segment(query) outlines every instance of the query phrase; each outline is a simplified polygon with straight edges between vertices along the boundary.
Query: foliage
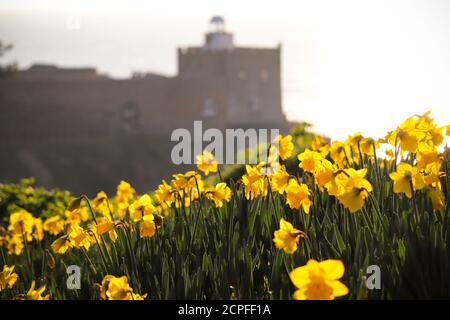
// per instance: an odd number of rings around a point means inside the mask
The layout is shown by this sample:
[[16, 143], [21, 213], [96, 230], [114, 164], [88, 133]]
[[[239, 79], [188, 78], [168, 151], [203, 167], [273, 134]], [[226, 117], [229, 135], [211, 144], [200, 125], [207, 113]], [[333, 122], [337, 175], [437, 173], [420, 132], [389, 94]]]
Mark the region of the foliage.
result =
[[0, 184], [0, 220], [6, 222], [9, 213], [16, 211], [21, 208], [33, 213], [36, 216], [44, 218], [57, 214], [63, 214], [71, 198], [70, 192], [58, 189], [49, 190], [43, 189], [45, 188], [34, 187], [35, 181], [32, 177], [29, 179], [23, 179], [17, 184]]
[[[351, 299], [450, 298], [450, 246], [448, 234], [449, 152], [442, 149], [444, 134], [449, 135], [449, 127], [438, 127], [427, 113], [409, 118], [383, 139], [364, 138], [359, 132], [341, 143], [312, 135], [299, 146], [299, 138], [303, 137], [307, 127], [296, 129], [291, 136], [281, 137], [278, 149], [270, 145], [267, 153], [279, 155], [282, 160], [245, 167], [234, 179], [225, 179], [217, 185], [194, 171], [175, 175], [168, 184], [164, 180], [152, 194], [138, 195], [128, 183], [121, 181], [113, 198], [101, 192], [94, 198], [82, 196], [66, 204], [67, 197], [47, 198], [47, 205], [35, 200], [43, 197], [1, 198], [2, 214], [9, 213], [9, 220], [0, 231], [0, 246], [4, 267], [4, 285], [0, 287], [0, 298], [37, 298], [66, 299], [268, 299]], [[381, 270], [381, 290], [368, 290], [366, 286], [366, 268], [377, 264]], [[81, 270], [81, 290], [72, 290], [66, 287], [68, 265], [78, 265]], [[211, 156], [203, 154], [198, 170], [214, 172], [217, 164]], [[1, 186], [12, 194], [25, 194], [25, 186]], [[57, 210], [41, 219], [36, 217], [42, 213], [48, 214], [50, 203], [57, 208], [66, 207], [63, 216]], [[286, 163], [295, 163], [295, 171], [290, 170]], [[15, 210], [9, 209], [9, 203], [15, 203]], [[381, 145], [385, 150], [386, 156], [381, 156]], [[216, 179], [221, 180], [219, 166]], [[297, 144], [292, 153], [292, 142]]]

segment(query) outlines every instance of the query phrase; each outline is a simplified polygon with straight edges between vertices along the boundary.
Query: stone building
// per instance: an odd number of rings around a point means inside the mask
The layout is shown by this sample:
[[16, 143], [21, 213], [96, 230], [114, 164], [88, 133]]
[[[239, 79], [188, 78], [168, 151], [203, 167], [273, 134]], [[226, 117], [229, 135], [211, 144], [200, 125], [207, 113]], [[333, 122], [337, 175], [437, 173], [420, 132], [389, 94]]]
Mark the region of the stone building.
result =
[[203, 47], [178, 48], [178, 75], [171, 77], [155, 74], [134, 74], [130, 79], [120, 80], [100, 74], [93, 68], [68, 69], [50, 65], [35, 65], [7, 77], [0, 78], [0, 181], [15, 181], [22, 177], [35, 176], [39, 184], [49, 187], [57, 186], [70, 189], [76, 193], [106, 190], [111, 192], [118, 181], [125, 178], [140, 191], [149, 190], [163, 178], [169, 178], [170, 172], [184, 170], [170, 165], [170, 133], [177, 128], [192, 128], [194, 120], [203, 120], [204, 127], [224, 128], [280, 128], [283, 132], [288, 126], [282, 111], [281, 82], [281, 47], [271, 48], [247, 48], [234, 46], [233, 35], [225, 31], [224, 22], [221, 17], [213, 17], [211, 29], [206, 35]]

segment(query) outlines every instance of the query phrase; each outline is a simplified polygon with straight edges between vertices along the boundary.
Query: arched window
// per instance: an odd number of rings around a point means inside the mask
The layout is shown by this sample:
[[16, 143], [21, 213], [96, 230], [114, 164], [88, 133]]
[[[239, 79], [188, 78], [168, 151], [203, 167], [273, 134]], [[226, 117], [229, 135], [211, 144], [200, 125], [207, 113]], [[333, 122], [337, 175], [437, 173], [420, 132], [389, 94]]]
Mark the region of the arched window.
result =
[[217, 109], [216, 105], [212, 99], [206, 98], [208, 99], [205, 99], [203, 107], [202, 114], [205, 117], [213, 117], [217, 115]]
[[120, 109], [120, 116], [123, 130], [130, 132], [137, 131], [140, 127], [140, 112], [139, 108], [134, 102], [130, 101], [127, 101]]
[[240, 70], [238, 73], [238, 79], [241, 80], [246, 80], [247, 76], [247, 74], [245, 70]]

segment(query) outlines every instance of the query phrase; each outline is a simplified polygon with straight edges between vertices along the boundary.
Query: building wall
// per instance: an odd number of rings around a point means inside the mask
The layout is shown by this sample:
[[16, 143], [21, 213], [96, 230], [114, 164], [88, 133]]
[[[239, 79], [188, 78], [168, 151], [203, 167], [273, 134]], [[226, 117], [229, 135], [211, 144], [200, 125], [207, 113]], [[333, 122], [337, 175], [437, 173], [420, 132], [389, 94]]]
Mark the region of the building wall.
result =
[[233, 127], [238, 126], [265, 125], [279, 126], [286, 122], [285, 118], [282, 112], [281, 89], [281, 48], [269, 49], [237, 48], [230, 50], [206, 50], [200, 47], [179, 49], [179, 77], [194, 79], [212, 79], [219, 78], [224, 79], [225, 83], [223, 89], [226, 94], [226, 114], [224, 119], [224, 125]]
[[285, 120], [282, 113], [280, 67], [280, 48], [274, 49], [254, 49], [240, 48], [233, 51], [227, 60], [227, 91], [228, 95], [227, 118], [227, 125], [250, 126], [254, 124], [267, 125], [271, 125], [276, 128], [283, 124]]
[[179, 74], [175, 78], [152, 75], [118, 81], [98, 74], [92, 69], [72, 69], [60, 70], [54, 67], [39, 66], [31, 70], [20, 72], [10, 78], [0, 78], [0, 153], [3, 159], [0, 163], [0, 181], [17, 181], [20, 177], [34, 176], [43, 186], [68, 188], [76, 193], [94, 193], [99, 190], [111, 192], [121, 179], [129, 180], [141, 193], [152, 188], [164, 178], [169, 178], [171, 174], [190, 168], [171, 165], [170, 152], [175, 143], [170, 142], [170, 133], [176, 128], [186, 128], [192, 131], [194, 120], [203, 120], [204, 129], [211, 127], [223, 129], [243, 127], [268, 128], [282, 128], [286, 123], [281, 110], [280, 65], [280, 49], [256, 49], [236, 48], [227, 51], [221, 50], [209, 51], [202, 48], [179, 49]]

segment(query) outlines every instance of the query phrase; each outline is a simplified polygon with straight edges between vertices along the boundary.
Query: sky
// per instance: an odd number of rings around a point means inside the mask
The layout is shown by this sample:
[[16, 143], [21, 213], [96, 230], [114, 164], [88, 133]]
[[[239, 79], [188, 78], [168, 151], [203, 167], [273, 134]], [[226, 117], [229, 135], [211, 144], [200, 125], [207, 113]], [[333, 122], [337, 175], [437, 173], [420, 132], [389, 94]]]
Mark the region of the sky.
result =
[[225, 17], [228, 30], [234, 33], [236, 45], [274, 47], [282, 43], [282, 74], [283, 108], [289, 119], [312, 122], [315, 130], [334, 139], [343, 139], [357, 131], [375, 137], [383, 136], [408, 116], [432, 109], [437, 122], [442, 125], [450, 123], [450, 0], [298, 0], [294, 1], [234, 0], [175, 0], [155, 1], [81, 0], [73, 1], [51, 0], [0, 0], [0, 39], [15, 44], [14, 50], [2, 58], [2, 62], [17, 61], [22, 69], [36, 62], [57, 64], [63, 66], [92, 66], [116, 78], [124, 78], [134, 71], [147, 71], [176, 75], [176, 47], [201, 45], [211, 16], [220, 15]]

